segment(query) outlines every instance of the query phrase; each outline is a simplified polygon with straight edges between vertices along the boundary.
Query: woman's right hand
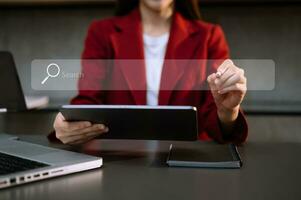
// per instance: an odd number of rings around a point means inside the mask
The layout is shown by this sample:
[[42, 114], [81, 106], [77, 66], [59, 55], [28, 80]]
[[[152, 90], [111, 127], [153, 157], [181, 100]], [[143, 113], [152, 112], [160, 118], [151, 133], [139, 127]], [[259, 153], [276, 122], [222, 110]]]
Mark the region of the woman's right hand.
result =
[[75, 145], [76, 144], [81, 144], [89, 141], [96, 137], [108, 132], [109, 130], [105, 125], [101, 124], [91, 124], [93, 123], [87, 121], [71, 122], [67, 122], [61, 113], [58, 113], [54, 122], [54, 127], [56, 136], [62, 143], [67, 144]]

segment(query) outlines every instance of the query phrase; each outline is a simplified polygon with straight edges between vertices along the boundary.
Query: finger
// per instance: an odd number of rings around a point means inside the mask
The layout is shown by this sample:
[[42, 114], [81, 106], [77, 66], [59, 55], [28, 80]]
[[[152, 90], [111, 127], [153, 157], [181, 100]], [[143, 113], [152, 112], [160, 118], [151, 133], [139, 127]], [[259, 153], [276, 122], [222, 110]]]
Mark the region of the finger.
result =
[[228, 68], [228, 69], [225, 73], [221, 75], [221, 77], [216, 79], [215, 82], [215, 83], [217, 87], [218, 88], [219, 88], [230, 78], [235, 75], [235, 71], [232, 69]]
[[211, 92], [211, 93], [216, 102], [220, 101], [220, 100], [222, 97], [223, 96], [218, 93], [218, 89], [215, 83], [216, 78], [217, 80], [216, 73], [214, 73], [210, 75], [210, 77], [209, 75], [207, 79]]
[[219, 94], [226, 94], [226, 93], [234, 91], [241, 92], [242, 94], [246, 93], [246, 91], [247, 89], [245, 84], [236, 83], [236, 84], [230, 86], [223, 89], [219, 91]]
[[225, 68], [227, 69], [222, 70], [218, 70], [216, 74], [216, 77], [219, 78], [226, 72], [227, 72], [227, 71], [230, 67]]
[[61, 112], [60, 111], [56, 117], [54, 125], [55, 130], [69, 131], [73, 131], [79, 129], [85, 128], [90, 126], [92, 125], [91, 122], [87, 121], [73, 122], [67, 122]]
[[227, 69], [233, 65], [234, 65], [232, 61], [233, 60], [228, 59], [226, 60], [218, 67], [217, 72], [217, 78], [221, 77], [223, 73], [224, 74], [227, 70]]
[[87, 138], [94, 137], [104, 134], [104, 131], [94, 131], [96, 132], [92, 132], [85, 134], [78, 135], [66, 137], [67, 138], [62, 139], [62, 141], [64, 144], [68, 144], [81, 140], [86, 140]]
[[72, 131], [65, 131], [64, 134], [65, 134], [64, 137], [68, 137], [73, 136], [85, 134], [92, 132], [99, 131], [105, 131], [106, 128], [105, 125], [101, 124], [93, 124], [93, 125], [89, 127], [76, 130]]
[[110, 129], [106, 128], [105, 131], [99, 134], [90, 133], [88, 135], [87, 133], [87, 137], [79, 140], [76, 140], [70, 143], [71, 144], [79, 144], [87, 142], [103, 134], [108, 132], [109, 130]]
[[53, 126], [53, 127], [55, 130], [60, 129], [61, 125], [65, 120], [65, 119], [61, 113], [59, 112], [56, 116]]
[[60, 120], [65, 121], [65, 119], [61, 112], [58, 113], [56, 118]]
[[107, 130], [106, 129], [106, 126], [102, 124], [95, 124], [90, 127], [79, 130], [72, 133], [71, 134], [71, 135], [75, 135], [88, 134], [92, 132], [103, 131]]
[[216, 73], [213, 73], [207, 77], [208, 84], [209, 83], [213, 83], [216, 78]]
[[216, 88], [215, 81], [217, 77], [216, 78], [216, 73], [212, 73], [214, 74], [209, 75], [207, 79], [207, 81], [211, 90], [216, 90]]
[[226, 88], [237, 83], [241, 83], [241, 84], [245, 83], [245, 78], [242, 74], [236, 73], [234, 75], [229, 77], [220, 87], [219, 85], [219, 89], [222, 90], [224, 88]]
[[60, 124], [60, 125], [59, 129], [67, 132], [71, 132], [82, 129], [87, 128], [92, 126], [91, 122], [87, 121], [70, 122], [64, 121]]

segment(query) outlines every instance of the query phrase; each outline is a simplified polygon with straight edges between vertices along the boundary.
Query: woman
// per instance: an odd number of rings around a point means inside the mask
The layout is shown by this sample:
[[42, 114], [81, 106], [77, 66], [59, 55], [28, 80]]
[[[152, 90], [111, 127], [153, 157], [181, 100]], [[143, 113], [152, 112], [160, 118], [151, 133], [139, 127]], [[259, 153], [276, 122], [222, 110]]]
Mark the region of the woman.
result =
[[[116, 70], [110, 75], [109, 80], [119, 79], [120, 84], [128, 86], [128, 91], [102, 91], [102, 84], [97, 85], [98, 90], [85, 90], [84, 86], [91, 84], [95, 86], [95, 80], [99, 83], [104, 79], [108, 69], [93, 69], [83, 66], [83, 73], [90, 76], [79, 81], [79, 94], [70, 103], [75, 104], [108, 104], [191, 105], [198, 107], [199, 139], [213, 139], [220, 143], [232, 142], [237, 143], [243, 143], [247, 136], [247, 123], [240, 109], [240, 105], [246, 93], [246, 80], [243, 70], [237, 67], [229, 59], [229, 50], [221, 28], [217, 25], [206, 23], [200, 20], [200, 13], [198, 7], [198, 0], [136, 0], [126, 1], [120, 0], [117, 16], [109, 19], [93, 22], [89, 29], [82, 58], [87, 59], [145, 59], [145, 66], [138, 69], [134, 74], [127, 70]], [[59, 112], [54, 123], [55, 137], [65, 144], [78, 144], [86, 142], [103, 134], [109, 134], [109, 128], [101, 124], [92, 124], [88, 122], [67, 122]], [[207, 71], [206, 68], [199, 68], [201, 75], [196, 81], [209, 85], [210, 90], [204, 91], [195, 91], [187, 89], [192, 82], [181, 69], [174, 66], [164, 67], [164, 59], [221, 59], [226, 61], [215, 68], [212, 64]], [[144, 83], [148, 90], [137, 91], [131, 88], [135, 78]], [[168, 80], [170, 85], [170, 91], [161, 90]], [[172, 88], [181, 84], [185, 90], [172, 90]], [[151, 60], [159, 61], [154, 65]]]

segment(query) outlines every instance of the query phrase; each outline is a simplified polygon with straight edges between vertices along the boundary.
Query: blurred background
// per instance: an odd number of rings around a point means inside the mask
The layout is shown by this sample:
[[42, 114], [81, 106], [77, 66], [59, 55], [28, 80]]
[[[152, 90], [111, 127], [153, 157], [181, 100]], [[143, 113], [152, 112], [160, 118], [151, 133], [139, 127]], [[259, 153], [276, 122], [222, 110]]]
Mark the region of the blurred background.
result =
[[[276, 64], [276, 82], [275, 89], [271, 91], [252, 91], [248, 93], [243, 106], [248, 116], [250, 124], [250, 140], [274, 140], [301, 141], [300, 125], [301, 121], [300, 115], [301, 111], [301, 68], [299, 60], [301, 56], [301, 0], [199, 0], [203, 19], [207, 21], [220, 24], [224, 29], [231, 51], [231, 57], [235, 59], [273, 59]], [[7, 50], [13, 53], [25, 95], [46, 95], [50, 97], [50, 105], [66, 104], [75, 93], [63, 91], [57, 92], [34, 91], [31, 87], [31, 73], [30, 69], [32, 60], [37, 59], [76, 59], [80, 58], [87, 29], [92, 20], [105, 18], [114, 15], [115, 0], [0, 0], [0, 50]]]

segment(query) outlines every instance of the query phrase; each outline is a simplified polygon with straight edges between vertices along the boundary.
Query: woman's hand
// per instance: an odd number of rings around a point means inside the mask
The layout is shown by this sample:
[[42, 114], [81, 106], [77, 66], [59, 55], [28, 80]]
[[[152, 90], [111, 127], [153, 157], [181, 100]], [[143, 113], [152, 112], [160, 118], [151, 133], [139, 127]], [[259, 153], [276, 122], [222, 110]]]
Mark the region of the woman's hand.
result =
[[214, 73], [208, 76], [208, 82], [214, 99], [217, 107], [218, 114], [220, 121], [226, 124], [233, 122], [237, 119], [239, 112], [240, 105], [243, 100], [247, 90], [247, 80], [244, 74], [244, 70], [234, 65], [234, 63], [230, 60], [225, 60], [221, 66], [217, 69], [217, 73]]
[[76, 144], [81, 144], [87, 142], [92, 139], [105, 133], [108, 132], [109, 129], [102, 124], [90, 124], [92, 123], [87, 121], [73, 122], [68, 122], [66, 121], [61, 113], [58, 113], [54, 122], [54, 127], [56, 134], [56, 136], [62, 143], [67, 144], [75, 145]]

